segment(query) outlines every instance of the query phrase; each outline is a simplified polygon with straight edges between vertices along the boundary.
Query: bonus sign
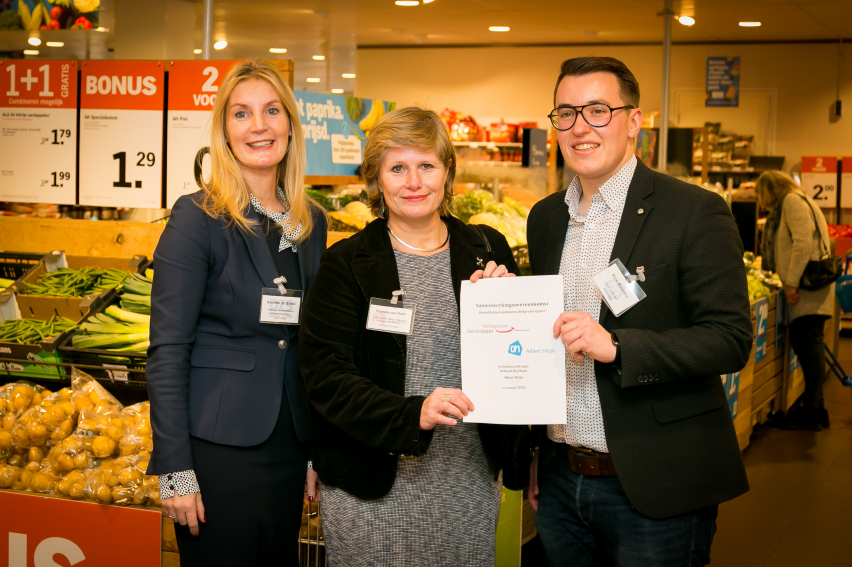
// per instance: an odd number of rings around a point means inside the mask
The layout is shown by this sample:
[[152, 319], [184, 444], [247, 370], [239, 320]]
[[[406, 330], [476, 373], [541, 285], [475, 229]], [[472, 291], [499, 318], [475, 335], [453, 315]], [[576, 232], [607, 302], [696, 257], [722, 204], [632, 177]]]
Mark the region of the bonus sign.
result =
[[76, 204], [77, 89], [77, 61], [5, 60], [0, 62], [0, 201], [63, 204]]
[[164, 70], [162, 61], [84, 61], [83, 65], [80, 110], [80, 181], [79, 204], [118, 207], [161, 208], [164, 93]]
[[172, 61], [169, 66], [169, 83], [167, 129], [167, 184], [166, 207], [170, 209], [180, 196], [194, 192], [200, 189], [195, 179], [200, 177], [205, 153], [203, 149], [209, 146], [210, 130], [210, 121], [219, 86], [225, 75], [235, 63], [234, 61]]

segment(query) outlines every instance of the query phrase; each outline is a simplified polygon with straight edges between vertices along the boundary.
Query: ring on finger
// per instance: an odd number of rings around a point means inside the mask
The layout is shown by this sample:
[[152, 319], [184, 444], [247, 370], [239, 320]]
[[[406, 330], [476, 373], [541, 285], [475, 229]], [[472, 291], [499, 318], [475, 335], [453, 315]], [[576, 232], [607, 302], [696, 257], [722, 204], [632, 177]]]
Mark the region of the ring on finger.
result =
[[177, 521], [177, 516], [175, 516], [169, 515], [168, 517], [173, 521]]
[[440, 400], [443, 402], [448, 402], [451, 400], [452, 396], [452, 394], [444, 394], [440, 396]]

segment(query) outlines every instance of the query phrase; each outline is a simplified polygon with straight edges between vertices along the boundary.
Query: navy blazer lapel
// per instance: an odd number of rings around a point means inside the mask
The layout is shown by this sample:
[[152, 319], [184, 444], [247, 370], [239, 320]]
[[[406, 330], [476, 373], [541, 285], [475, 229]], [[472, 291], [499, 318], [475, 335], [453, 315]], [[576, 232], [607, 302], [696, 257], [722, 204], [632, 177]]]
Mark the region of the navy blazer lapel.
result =
[[[627, 267], [632, 252], [640, 231], [651, 212], [653, 205], [647, 198], [653, 193], [653, 184], [651, 172], [641, 161], [637, 160], [637, 164], [628, 191], [618, 230], [611, 254], [610, 261], [618, 259]], [[602, 301], [600, 319], [602, 325], [611, 312]]]
[[[245, 241], [253, 263], [262, 281], [264, 287], [275, 287], [273, 280], [279, 276], [267, 243], [266, 239], [259, 235], [261, 231], [261, 227], [255, 226], [256, 235], [248, 234], [239, 228], [238, 231], [242, 236]], [[260, 218], [250, 205], [244, 213], [247, 219], [251, 219], [260, 223]]]

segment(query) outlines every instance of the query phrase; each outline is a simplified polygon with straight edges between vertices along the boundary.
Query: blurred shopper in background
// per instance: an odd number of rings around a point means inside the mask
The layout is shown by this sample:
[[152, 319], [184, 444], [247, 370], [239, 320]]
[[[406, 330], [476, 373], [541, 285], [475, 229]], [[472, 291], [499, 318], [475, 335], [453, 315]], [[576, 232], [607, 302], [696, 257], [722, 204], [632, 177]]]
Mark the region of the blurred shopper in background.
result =
[[799, 283], [809, 261], [819, 259], [830, 246], [826, 220], [820, 208], [804, 194], [791, 177], [780, 171], [769, 171], [761, 174], [755, 188], [761, 207], [770, 211], [765, 227], [761, 248], [763, 269], [777, 272], [783, 284], [787, 308], [790, 343], [801, 364], [805, 381], [805, 389], [801, 406], [791, 411], [778, 425], [783, 428], [817, 430], [830, 426], [829, 417], [824, 405], [823, 388], [826, 372], [824, 342], [824, 325], [834, 312], [835, 283], [814, 291], [800, 289]]

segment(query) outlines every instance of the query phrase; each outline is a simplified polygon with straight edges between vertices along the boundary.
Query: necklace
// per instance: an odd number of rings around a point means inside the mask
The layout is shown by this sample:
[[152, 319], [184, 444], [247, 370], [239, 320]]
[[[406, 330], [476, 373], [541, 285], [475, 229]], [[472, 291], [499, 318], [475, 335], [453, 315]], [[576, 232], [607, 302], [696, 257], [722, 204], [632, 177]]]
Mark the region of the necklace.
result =
[[388, 225], [388, 231], [392, 237], [405, 247], [412, 250], [420, 252], [435, 252], [439, 250], [445, 246], [449, 240], [449, 230], [447, 230], [447, 235], [445, 241], [441, 245], [436, 248], [432, 249], [423, 249], [412, 246], [404, 242], [398, 237], [392, 231]]

